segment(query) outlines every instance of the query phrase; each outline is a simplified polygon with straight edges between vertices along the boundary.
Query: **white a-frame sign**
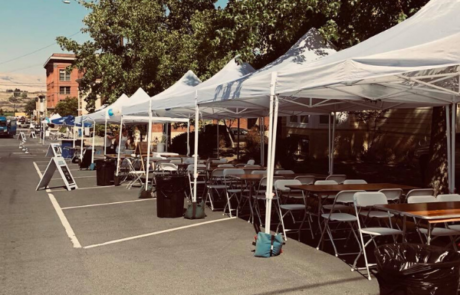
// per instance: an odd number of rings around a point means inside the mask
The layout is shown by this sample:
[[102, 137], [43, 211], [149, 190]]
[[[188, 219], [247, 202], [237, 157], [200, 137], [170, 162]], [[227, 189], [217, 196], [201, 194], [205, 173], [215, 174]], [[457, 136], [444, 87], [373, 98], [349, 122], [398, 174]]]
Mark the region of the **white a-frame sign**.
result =
[[47, 149], [46, 157], [61, 157], [62, 155], [61, 145], [58, 143], [51, 143], [49, 146], [48, 151]]
[[66, 186], [67, 190], [71, 191], [71, 190], [75, 189], [79, 189], [70, 171], [64, 158], [59, 156], [57, 157], [52, 157], [39, 183], [36, 189], [37, 191], [40, 189], [46, 189], [53, 176], [55, 171], [58, 170], [60, 175]]

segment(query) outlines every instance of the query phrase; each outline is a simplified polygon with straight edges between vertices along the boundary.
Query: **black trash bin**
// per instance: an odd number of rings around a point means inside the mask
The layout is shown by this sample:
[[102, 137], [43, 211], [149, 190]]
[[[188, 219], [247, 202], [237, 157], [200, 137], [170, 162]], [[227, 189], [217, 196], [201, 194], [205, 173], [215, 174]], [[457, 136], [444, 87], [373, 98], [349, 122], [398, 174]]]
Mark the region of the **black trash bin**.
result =
[[377, 278], [379, 283], [381, 295], [401, 295], [405, 294], [416, 295], [456, 295], [459, 284], [460, 254], [455, 251], [432, 246], [413, 244], [388, 244], [376, 248], [374, 253], [376, 257], [378, 270]]
[[184, 202], [185, 194], [187, 186], [187, 177], [183, 175], [164, 175], [162, 176], [155, 176], [157, 202], [157, 216], [161, 218], [166, 217], [182, 217], [184, 212]]
[[96, 166], [97, 182], [97, 186], [105, 186], [112, 185], [114, 180], [114, 175], [116, 168], [115, 161], [111, 160], [99, 160], [95, 161]]

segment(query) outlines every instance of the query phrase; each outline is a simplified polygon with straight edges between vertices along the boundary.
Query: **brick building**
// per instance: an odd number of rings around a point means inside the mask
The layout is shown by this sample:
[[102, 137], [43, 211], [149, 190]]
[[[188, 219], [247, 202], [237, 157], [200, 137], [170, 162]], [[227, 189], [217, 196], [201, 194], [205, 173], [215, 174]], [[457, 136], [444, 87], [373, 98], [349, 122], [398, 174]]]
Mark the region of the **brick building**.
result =
[[69, 73], [66, 72], [67, 67], [71, 65], [75, 59], [75, 55], [71, 54], [53, 53], [43, 65], [46, 70], [46, 78], [47, 92], [46, 96], [47, 102], [46, 107], [50, 110], [54, 109], [59, 101], [63, 100], [67, 97], [72, 97], [79, 98], [77, 79], [81, 78], [84, 74], [76, 69], [74, 69]]

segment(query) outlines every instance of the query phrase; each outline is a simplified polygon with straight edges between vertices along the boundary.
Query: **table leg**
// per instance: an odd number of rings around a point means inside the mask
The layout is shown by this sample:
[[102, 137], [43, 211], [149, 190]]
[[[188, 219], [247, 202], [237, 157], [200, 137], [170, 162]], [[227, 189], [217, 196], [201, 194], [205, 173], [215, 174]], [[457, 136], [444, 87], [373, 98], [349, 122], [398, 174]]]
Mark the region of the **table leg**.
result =
[[428, 230], [427, 241], [427, 245], [430, 245], [431, 241], [431, 225], [432, 224], [428, 223]]

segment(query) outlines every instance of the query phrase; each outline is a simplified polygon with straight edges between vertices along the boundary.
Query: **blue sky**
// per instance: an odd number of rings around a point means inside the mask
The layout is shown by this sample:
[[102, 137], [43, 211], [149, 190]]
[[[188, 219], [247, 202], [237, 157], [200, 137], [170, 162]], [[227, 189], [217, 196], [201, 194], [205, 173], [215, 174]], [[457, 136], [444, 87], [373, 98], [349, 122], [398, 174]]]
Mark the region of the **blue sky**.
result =
[[[65, 4], [60, 0], [0, 0], [0, 39], [2, 40], [0, 44], [0, 73], [16, 73], [38, 75], [45, 75], [43, 64], [52, 53], [59, 52], [63, 52], [57, 44], [51, 45], [54, 43], [57, 36], [70, 36], [78, 32], [83, 25], [81, 20], [89, 12], [79, 5], [73, 0], [71, 0], [71, 4]], [[52, 46], [22, 58], [10, 62], [6, 62], [50, 45]], [[83, 41], [87, 39], [85, 35], [78, 33], [71, 38], [77, 41]], [[215, 6], [225, 6], [228, 0], [218, 0]]]

